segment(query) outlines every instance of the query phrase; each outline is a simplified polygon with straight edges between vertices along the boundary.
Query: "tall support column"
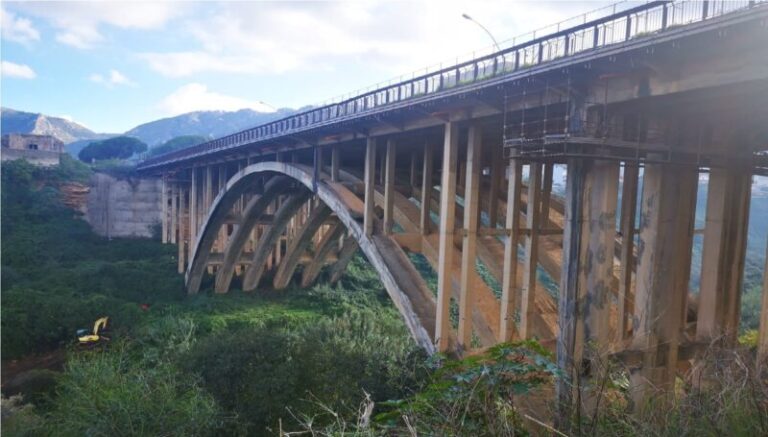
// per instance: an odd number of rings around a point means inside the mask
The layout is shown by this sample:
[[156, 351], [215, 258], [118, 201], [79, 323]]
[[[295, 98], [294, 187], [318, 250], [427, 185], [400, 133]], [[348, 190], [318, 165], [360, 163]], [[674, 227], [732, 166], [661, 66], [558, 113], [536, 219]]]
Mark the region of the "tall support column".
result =
[[339, 152], [340, 146], [337, 144], [333, 144], [331, 152], [331, 178], [333, 182], [339, 182], [340, 164], [340, 150]]
[[613, 334], [610, 324], [610, 313], [612, 302], [611, 284], [614, 277], [614, 255], [616, 235], [616, 215], [620, 167], [617, 161], [594, 161], [589, 163], [586, 169], [583, 197], [583, 210], [584, 218], [581, 234], [582, 243], [578, 269], [583, 276], [578, 285], [577, 331], [573, 354], [575, 363], [593, 362], [588, 368], [580, 368], [574, 369], [587, 377], [599, 376], [601, 359], [609, 350]]
[[617, 317], [616, 341], [620, 342], [627, 337], [630, 319], [633, 312], [633, 302], [630, 297], [632, 282], [632, 276], [635, 264], [634, 247], [635, 228], [638, 190], [639, 169], [637, 164], [626, 162], [624, 168], [621, 201], [621, 216], [620, 220], [621, 240], [621, 246], [619, 280], [619, 287]]
[[410, 156], [410, 187], [417, 187], [417, 153], [416, 149], [412, 149]]
[[467, 351], [471, 348], [472, 333], [472, 315], [474, 299], [473, 291], [477, 288], [478, 275], [475, 267], [480, 188], [479, 190], [482, 155], [482, 130], [477, 124], [472, 124], [469, 129], [469, 134], [467, 154], [467, 169], [464, 198], [463, 239], [460, 282], [458, 335], [460, 349]]
[[554, 163], [548, 161], [544, 166], [541, 201], [541, 221], [544, 227], [549, 227], [550, 206], [551, 202], [551, 196], [553, 181]]
[[189, 192], [185, 187], [180, 187], [179, 192], [179, 198], [178, 221], [179, 225], [178, 246], [178, 273], [182, 274], [185, 272], [187, 247], [189, 238], [189, 228], [188, 224], [189, 210], [189, 203], [188, 198]]
[[388, 139], [386, 148], [385, 169], [384, 198], [384, 221], [383, 226], [385, 234], [391, 234], [394, 222], [394, 193], [396, 157], [396, 142], [392, 139]]
[[170, 235], [170, 241], [173, 245], [177, 243], [178, 225], [180, 221], [179, 218], [179, 182], [173, 182], [171, 186], [171, 212]]
[[758, 349], [758, 362], [761, 363], [768, 358], [768, 243], [766, 249], [765, 264], [763, 272], [763, 277], [762, 296], [760, 317], [759, 326]]
[[577, 368], [574, 357], [577, 327], [578, 293], [580, 274], [579, 258], [581, 253], [581, 234], [583, 227], [583, 196], [585, 180], [585, 168], [584, 161], [579, 159], [571, 159], [568, 163], [564, 211], [563, 255], [558, 308], [558, 324], [559, 332], [556, 349], [558, 367], [564, 372], [564, 376], [557, 379], [556, 390], [558, 413], [558, 428], [567, 431], [570, 423], [573, 400], [573, 382], [576, 378], [573, 371]]
[[162, 217], [161, 226], [162, 230], [161, 239], [162, 243], [165, 244], [169, 242], [169, 216], [168, 199], [168, 195], [169, 185], [167, 181], [167, 176], [163, 176], [161, 181], [162, 191], [161, 190]]
[[431, 144], [427, 143], [424, 147], [421, 195], [420, 228], [423, 235], [429, 235], [431, 228], [431, 221], [430, 208], [433, 183], [433, 148]]
[[751, 190], [751, 169], [737, 166], [726, 168], [712, 168], [710, 172], [702, 257], [701, 280], [697, 327], [697, 339], [705, 342], [720, 338], [725, 346], [733, 346], [737, 341], [747, 237], [749, 209]]
[[515, 314], [516, 310], [515, 303], [519, 289], [517, 285], [518, 249], [520, 234], [520, 209], [522, 164], [517, 160], [511, 159], [509, 165], [509, 177], [507, 195], [506, 221], [505, 226], [507, 234], [505, 245], [503, 268], [500, 326], [500, 341], [513, 341], [515, 334]]
[[456, 169], [458, 150], [458, 140], [459, 128], [455, 122], [447, 122], [445, 127], [440, 197], [440, 219], [438, 263], [438, 290], [435, 338], [438, 351], [446, 351], [449, 347], [449, 335], [451, 328], [450, 318], [451, 282], [451, 276], [454, 252], [454, 244], [456, 177]]
[[213, 165], [208, 165], [205, 167], [204, 192], [204, 198], [202, 211], [202, 215], [203, 219], [206, 216], [215, 196], [213, 189]]
[[188, 246], [191, 247], [195, 244], [198, 224], [197, 218], [198, 216], [198, 187], [197, 168], [193, 167], [191, 170], [191, 183], [189, 195], [189, 209], [188, 213], [189, 221], [189, 239]]
[[640, 227], [639, 251], [636, 281], [633, 348], [642, 353], [642, 367], [631, 371], [631, 390], [635, 408], [645, 408], [655, 391], [670, 394], [674, 384], [678, 358], [678, 344], [681, 337], [682, 323], [687, 299], [697, 182], [697, 169], [666, 164], [648, 164], [645, 168], [643, 179], [642, 216]]
[[491, 149], [490, 176], [489, 199], [488, 205], [489, 225], [490, 228], [496, 228], [499, 221], [498, 216], [498, 202], [500, 186], [503, 179], [502, 177], [503, 167], [502, 147], [497, 144], [494, 144]]
[[[217, 190], [219, 194], [224, 191], [226, 187], [227, 178], [226, 177], [226, 164], [219, 165], [218, 176]], [[217, 251], [221, 252], [224, 248], [226, 246], [228, 224], [225, 224], [221, 226], [219, 233], [218, 240], [215, 246]], [[232, 210], [230, 213], [234, 212], [238, 207], [234, 204]]]
[[522, 295], [520, 313], [520, 335], [523, 340], [529, 338], [532, 332], [532, 326], [535, 308], [534, 302], [536, 282], [538, 251], [538, 237], [540, 225], [541, 172], [541, 164], [533, 162], [530, 166], [528, 186], [526, 217], [527, 237], [526, 236], [524, 267], [522, 281]]
[[364, 175], [365, 190], [364, 199], [364, 226], [365, 234], [369, 236], [373, 235], [375, 216], [375, 208], [374, 210], [375, 201], [374, 197], [376, 164], [377, 142], [375, 138], [370, 137], [367, 139]]

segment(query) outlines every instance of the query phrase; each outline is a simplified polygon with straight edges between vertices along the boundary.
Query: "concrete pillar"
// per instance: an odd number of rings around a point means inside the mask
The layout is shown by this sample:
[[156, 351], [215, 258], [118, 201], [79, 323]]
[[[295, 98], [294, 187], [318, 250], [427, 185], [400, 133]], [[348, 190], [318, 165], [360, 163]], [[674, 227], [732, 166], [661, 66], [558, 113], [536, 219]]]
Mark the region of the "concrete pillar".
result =
[[520, 337], [527, 340], [532, 333], [533, 318], [535, 314], [535, 307], [534, 302], [536, 282], [538, 253], [538, 239], [540, 224], [541, 174], [541, 163], [531, 163], [530, 168], [528, 186], [526, 220], [527, 236], [525, 240], [525, 252], [524, 267], [522, 279], [522, 295], [520, 313]]
[[505, 228], [507, 233], [504, 256], [503, 267], [500, 327], [500, 341], [513, 341], [515, 334], [515, 304], [519, 289], [517, 282], [518, 254], [518, 247], [520, 236], [520, 208], [522, 164], [514, 159], [509, 162], [509, 177], [507, 195], [507, 203]]
[[634, 253], [634, 243], [639, 174], [638, 164], [626, 162], [624, 168], [621, 201], [621, 216], [620, 221], [621, 243], [617, 317], [617, 324], [615, 340], [618, 344], [627, 337], [631, 328], [630, 319], [633, 312], [634, 302], [631, 296], [633, 271], [636, 264]]
[[458, 140], [459, 128], [455, 122], [448, 122], [445, 126], [440, 197], [440, 219], [438, 263], [438, 290], [435, 338], [438, 351], [446, 351], [449, 347], [449, 334], [451, 330], [450, 315], [451, 286], [452, 288], [451, 276], [453, 264], [454, 248], [454, 233], [455, 219], [456, 169], [458, 150]]
[[188, 202], [189, 191], [180, 185], [179, 194], [178, 225], [179, 225], [178, 238], [178, 273], [182, 274], [185, 272], [186, 258], [189, 236], [189, 200]]
[[478, 275], [475, 267], [480, 189], [480, 178], [482, 155], [482, 131], [478, 125], [472, 124], [469, 129], [469, 136], [467, 154], [467, 172], [465, 181], [463, 231], [464, 232], [462, 250], [460, 284], [458, 338], [460, 348], [465, 351], [471, 349], [472, 331], [472, 312], [475, 298], [473, 292], [477, 287]]
[[394, 194], [396, 158], [396, 142], [392, 139], [388, 139], [386, 148], [385, 169], [384, 198], [384, 215], [383, 228], [385, 234], [391, 234], [394, 223]]
[[761, 307], [759, 326], [758, 347], [758, 362], [761, 363], [768, 358], [768, 243], [766, 247], [765, 265], [763, 271], [763, 279]]
[[339, 181], [340, 163], [340, 150], [339, 152], [340, 146], [337, 144], [333, 144], [331, 152], [331, 177], [332, 181], [337, 182]]
[[433, 147], [427, 143], [424, 147], [424, 149], [421, 195], [420, 204], [421, 202], [420, 219], [420, 228], [423, 235], [429, 235], [431, 228], [431, 218], [430, 209], [432, 189], [433, 167]]
[[563, 255], [558, 307], [558, 324], [559, 332], [556, 349], [558, 367], [563, 371], [564, 375], [556, 380], [556, 392], [558, 415], [558, 428], [567, 431], [571, 422], [571, 410], [573, 403], [573, 382], [577, 379], [573, 372], [577, 368], [574, 358], [574, 351], [576, 342], [578, 297], [580, 273], [580, 263], [583, 222], [583, 197], [585, 181], [585, 162], [580, 159], [571, 159], [568, 163], [565, 200], [564, 206]]
[[542, 180], [541, 209], [541, 215], [540, 219], [543, 227], [548, 229], [549, 225], [549, 218], [553, 177], [554, 164], [551, 162], [544, 163], [544, 170]]
[[364, 176], [365, 189], [364, 200], [364, 226], [365, 234], [369, 236], [373, 234], [374, 227], [375, 213], [374, 207], [375, 203], [374, 194], [375, 190], [374, 181], [376, 165], [377, 142], [375, 138], [370, 137], [367, 139]]
[[161, 241], [164, 245], [169, 242], [169, 219], [168, 196], [169, 185], [167, 180], [168, 178], [165, 174], [161, 181], [161, 206], [162, 212], [161, 229]]
[[179, 182], [173, 182], [171, 186], [171, 211], [170, 236], [170, 242], [173, 244], [177, 244], [178, 233], [179, 215]]
[[488, 206], [489, 226], [491, 228], [496, 228], [499, 222], [498, 213], [498, 205], [500, 186], [503, 180], [503, 172], [504, 166], [502, 145], [494, 144], [491, 149], [490, 175], [489, 198]]
[[410, 187], [417, 187], [417, 153], [416, 149], [412, 149], [410, 156]]
[[582, 363], [589, 359], [592, 363], [587, 369], [581, 368], [576, 370], [586, 377], [599, 377], [599, 366], [608, 351], [614, 335], [610, 325], [610, 313], [613, 300], [611, 286], [614, 276], [614, 260], [616, 233], [616, 215], [620, 167], [617, 161], [591, 161], [587, 167], [584, 184], [583, 201], [583, 211], [584, 217], [581, 234], [581, 251], [578, 268], [582, 277], [579, 282], [577, 317], [577, 328], [573, 354], [575, 363]]
[[198, 224], [198, 187], [197, 168], [192, 166], [191, 173], [191, 183], [189, 195], [190, 197], [189, 202], [190, 202], [188, 215], [189, 219], [189, 233], [188, 250], [191, 251], [191, 247], [194, 246], [196, 239]]
[[647, 164], [644, 170], [638, 264], [636, 278], [635, 312], [633, 323], [635, 329], [632, 348], [642, 353], [642, 368], [632, 369], [630, 379], [632, 396], [636, 408], [644, 409], [656, 391], [670, 395], [673, 388], [678, 359], [678, 348], [687, 298], [697, 183], [697, 170], [693, 168], [663, 164]]
[[748, 227], [749, 206], [751, 191], [751, 169], [747, 167], [734, 166], [727, 168], [712, 168], [710, 172], [702, 257], [701, 281], [696, 338], [701, 341], [723, 340], [725, 346], [734, 346], [737, 341]]

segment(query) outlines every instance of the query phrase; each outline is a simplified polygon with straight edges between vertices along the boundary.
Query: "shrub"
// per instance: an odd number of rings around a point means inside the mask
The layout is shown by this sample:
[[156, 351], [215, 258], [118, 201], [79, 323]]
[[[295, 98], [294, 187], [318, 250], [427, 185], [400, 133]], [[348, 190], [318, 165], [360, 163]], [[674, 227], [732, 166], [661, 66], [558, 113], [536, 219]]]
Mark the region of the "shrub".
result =
[[82, 353], [71, 355], [61, 380], [50, 412], [46, 414], [44, 435], [212, 435], [223, 424], [223, 417], [214, 400], [199, 387], [195, 380], [180, 374], [170, 363], [162, 361], [148, 367], [140, 360], [134, 360], [125, 345], [115, 345], [114, 349], [107, 352]]

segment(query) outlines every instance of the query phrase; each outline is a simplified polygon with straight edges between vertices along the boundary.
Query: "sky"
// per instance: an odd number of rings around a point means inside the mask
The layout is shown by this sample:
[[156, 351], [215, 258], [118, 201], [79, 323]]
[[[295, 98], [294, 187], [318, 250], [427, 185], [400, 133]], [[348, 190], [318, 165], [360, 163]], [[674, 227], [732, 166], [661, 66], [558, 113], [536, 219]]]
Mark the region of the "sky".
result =
[[571, 18], [563, 27], [584, 21], [584, 13], [612, 4], [604, 1], [517, 2], [506, 0], [453, 1], [449, 0], [393, 1], [373, 0], [369, 1], [281, 1], [185, 2], [179, 1], [1, 2], [0, 101], [3, 107], [67, 118], [98, 132], [120, 133], [145, 122], [198, 110], [233, 110], [248, 108], [264, 111], [313, 105], [389, 80], [407, 77], [427, 67], [445, 66], [492, 48], [492, 39], [477, 24], [461, 17], [466, 13], [489, 30], [502, 47], [510, 46], [524, 34]]

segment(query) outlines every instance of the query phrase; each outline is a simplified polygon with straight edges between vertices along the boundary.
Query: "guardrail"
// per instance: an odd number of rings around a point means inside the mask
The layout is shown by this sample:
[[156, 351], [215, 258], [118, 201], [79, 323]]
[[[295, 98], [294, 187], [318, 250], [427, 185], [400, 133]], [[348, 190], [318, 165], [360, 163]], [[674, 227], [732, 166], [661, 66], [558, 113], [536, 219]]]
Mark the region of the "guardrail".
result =
[[[628, 7], [631, 3], [623, 2], [561, 22], [502, 43], [513, 43], [510, 47], [430, 72], [428, 67], [423, 74], [415, 75], [411, 78], [340, 97], [330, 103], [189, 148], [176, 151], [145, 160], [138, 167], [143, 169], [285, 135], [340, 119], [369, 113], [386, 106], [468, 85], [491, 78], [520, 71], [554, 60], [652, 34], [676, 27], [706, 20], [732, 12], [751, 8], [768, 0], [738, 1], [679, 0], [675, 1], [650, 1], [638, 6]], [[608, 15], [588, 20], [596, 12], [604, 12]], [[583, 21], [561, 30], [563, 24]], [[543, 31], [551, 31], [537, 38]]]

